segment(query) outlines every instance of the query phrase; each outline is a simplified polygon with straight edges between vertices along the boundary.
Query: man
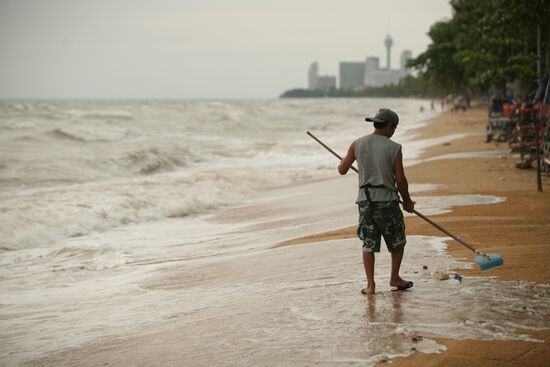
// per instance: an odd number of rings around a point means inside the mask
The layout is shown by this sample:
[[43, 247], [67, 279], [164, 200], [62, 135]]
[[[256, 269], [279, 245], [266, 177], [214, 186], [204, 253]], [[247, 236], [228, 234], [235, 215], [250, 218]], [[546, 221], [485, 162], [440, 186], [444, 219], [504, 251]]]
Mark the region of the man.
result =
[[345, 175], [356, 159], [358, 163], [359, 177], [359, 194], [356, 202], [359, 210], [359, 226], [357, 232], [358, 236], [363, 242], [363, 261], [367, 279], [367, 287], [362, 290], [363, 294], [369, 295], [375, 293], [374, 269], [375, 258], [374, 253], [380, 251], [381, 236], [383, 236], [392, 259], [390, 283], [394, 290], [405, 290], [413, 286], [413, 282], [403, 280], [399, 274], [400, 267], [406, 242], [404, 220], [399, 204], [398, 191], [401, 195], [404, 209], [409, 212], [413, 212], [415, 203], [411, 200], [408, 190], [408, 182], [404, 172], [401, 145], [390, 140], [396, 130], [399, 120], [398, 114], [389, 109], [380, 109], [375, 117], [366, 117], [366, 121], [374, 123], [374, 132], [370, 135], [363, 136], [352, 143], [346, 155], [341, 161], [338, 170], [341, 175]]

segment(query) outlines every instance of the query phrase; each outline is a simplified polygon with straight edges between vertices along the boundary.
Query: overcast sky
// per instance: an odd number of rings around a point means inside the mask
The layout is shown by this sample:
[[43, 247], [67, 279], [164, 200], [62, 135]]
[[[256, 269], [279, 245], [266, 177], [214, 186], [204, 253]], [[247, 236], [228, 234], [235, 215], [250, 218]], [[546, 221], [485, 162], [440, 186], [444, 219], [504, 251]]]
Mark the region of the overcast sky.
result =
[[448, 0], [148, 0], [0, 0], [0, 98], [275, 98], [286, 89], [307, 86], [307, 68], [312, 61], [319, 61], [320, 74], [337, 75], [339, 61], [362, 61], [368, 56], [379, 56], [381, 65], [385, 65], [384, 39], [388, 32], [393, 36], [392, 67], [397, 69], [400, 52], [409, 48], [415, 57], [427, 47], [429, 40], [426, 34], [432, 23], [452, 17]]

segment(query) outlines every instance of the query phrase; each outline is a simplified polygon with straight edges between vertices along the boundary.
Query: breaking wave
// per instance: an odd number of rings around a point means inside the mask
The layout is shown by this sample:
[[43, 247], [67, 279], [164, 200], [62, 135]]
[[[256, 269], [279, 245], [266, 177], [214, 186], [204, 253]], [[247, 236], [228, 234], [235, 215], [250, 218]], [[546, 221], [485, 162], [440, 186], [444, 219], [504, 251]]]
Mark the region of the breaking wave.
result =
[[[251, 189], [243, 184], [243, 177], [207, 172], [188, 175], [182, 172], [149, 176], [139, 179], [104, 182], [78, 185], [68, 192], [64, 188], [56, 189], [38, 190], [24, 195], [0, 196], [4, 209], [0, 221], [0, 225], [4, 230], [4, 235], [0, 243], [0, 249], [46, 248], [55, 243], [66, 238], [76, 237], [124, 225], [147, 222], [201, 213], [233, 203], [240, 202]], [[34, 209], [28, 210], [31, 205]]]
[[105, 126], [95, 126], [87, 128], [83, 127], [67, 128], [69, 127], [61, 128], [56, 128], [48, 132], [47, 134], [55, 139], [76, 141], [79, 142], [105, 142], [122, 140], [127, 134], [127, 130], [123, 128], [116, 128]]
[[152, 147], [125, 153], [118, 161], [123, 166], [139, 174], [148, 175], [160, 172], [174, 171], [177, 168], [185, 167], [188, 160], [192, 160], [191, 154], [185, 150], [181, 150], [173, 149], [176, 151], [170, 152], [166, 152], [159, 148], [155, 147]]
[[245, 193], [256, 192], [260, 188], [286, 185], [306, 178], [321, 177], [334, 172], [334, 161], [304, 135], [307, 129], [320, 132], [319, 138], [324, 139], [337, 151], [345, 151], [351, 139], [364, 132], [363, 124], [343, 122], [342, 115], [346, 120], [363, 122], [366, 102], [374, 106], [384, 102], [389, 108], [403, 102], [400, 115], [409, 123], [417, 114], [419, 101], [400, 102], [396, 100], [377, 101], [345, 99], [333, 100], [284, 101], [280, 100], [250, 101], [148, 101], [62, 101], [43, 103], [0, 104], [2, 135], [0, 198], [1, 206], [7, 210], [0, 215], [0, 226], [3, 230], [0, 248], [16, 249], [48, 246], [65, 238], [88, 234], [127, 224], [145, 222], [202, 213], [246, 198]]
[[132, 113], [126, 110], [114, 110], [110, 109], [102, 110], [80, 110], [69, 110], [68, 115], [70, 116], [87, 119], [102, 120], [102, 121], [109, 120], [129, 120], [133, 119]]

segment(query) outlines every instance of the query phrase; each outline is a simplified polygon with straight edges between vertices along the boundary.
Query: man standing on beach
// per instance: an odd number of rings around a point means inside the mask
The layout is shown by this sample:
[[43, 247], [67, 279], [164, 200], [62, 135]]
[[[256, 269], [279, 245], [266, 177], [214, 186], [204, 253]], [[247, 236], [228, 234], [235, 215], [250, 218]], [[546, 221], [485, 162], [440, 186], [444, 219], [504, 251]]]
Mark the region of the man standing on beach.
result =
[[411, 200], [408, 190], [408, 182], [404, 172], [401, 145], [390, 140], [394, 133], [399, 121], [398, 115], [390, 109], [380, 109], [375, 117], [367, 117], [366, 121], [374, 123], [375, 130], [372, 134], [361, 137], [352, 143], [346, 155], [341, 161], [338, 170], [341, 175], [345, 175], [356, 159], [358, 163], [359, 177], [359, 194], [356, 202], [359, 210], [359, 226], [357, 232], [358, 236], [363, 242], [363, 261], [367, 279], [367, 287], [362, 290], [363, 294], [375, 294], [374, 268], [375, 258], [374, 253], [380, 251], [381, 237], [383, 236], [392, 259], [390, 283], [394, 290], [405, 290], [413, 286], [413, 282], [403, 280], [399, 274], [400, 267], [406, 242], [405, 229], [402, 211], [399, 207], [399, 192], [403, 200], [403, 208], [409, 212], [413, 212], [415, 203]]

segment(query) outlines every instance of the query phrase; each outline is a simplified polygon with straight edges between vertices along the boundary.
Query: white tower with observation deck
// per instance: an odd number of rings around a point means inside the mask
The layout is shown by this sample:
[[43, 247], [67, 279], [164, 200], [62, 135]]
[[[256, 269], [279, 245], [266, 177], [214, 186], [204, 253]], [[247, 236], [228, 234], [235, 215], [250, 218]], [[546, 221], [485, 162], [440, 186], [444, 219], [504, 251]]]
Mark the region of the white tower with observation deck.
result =
[[[367, 57], [365, 64], [364, 84], [364, 88], [375, 87], [379, 87], [387, 85], [398, 84], [401, 79], [407, 76], [411, 72], [408, 70], [391, 70], [391, 48], [393, 45], [393, 40], [389, 33], [384, 40], [384, 42], [386, 49], [386, 60], [387, 62], [385, 66], [379, 65], [377, 57]], [[406, 65], [406, 60], [412, 57], [411, 51], [404, 51], [407, 53], [402, 58], [402, 64]], [[403, 65], [401, 69], [404, 69]]]
[[393, 40], [389, 34], [388, 34], [384, 41], [387, 53], [387, 64], [386, 69], [389, 70], [391, 69], [391, 48], [393, 44]]

